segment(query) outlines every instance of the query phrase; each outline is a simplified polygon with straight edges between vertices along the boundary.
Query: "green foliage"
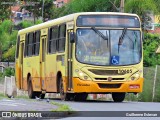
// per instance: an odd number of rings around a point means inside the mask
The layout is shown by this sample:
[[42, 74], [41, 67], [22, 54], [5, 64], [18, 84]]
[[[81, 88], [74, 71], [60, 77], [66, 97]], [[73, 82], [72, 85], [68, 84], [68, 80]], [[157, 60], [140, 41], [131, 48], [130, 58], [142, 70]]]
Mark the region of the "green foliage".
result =
[[6, 32], [10, 33], [12, 29], [12, 22], [9, 20], [5, 20], [5, 22], [4, 20], [0, 26], [0, 34], [4, 33], [2, 32]]
[[53, 17], [55, 18], [60, 17], [65, 15], [74, 13], [79, 12], [97, 12], [95, 11], [100, 12], [113, 12], [117, 11], [116, 7], [114, 7], [114, 5], [117, 6], [119, 6], [119, 2], [120, 4], [119, 0], [113, 0], [115, 1], [107, 0], [73, 0], [64, 6], [60, 8], [54, 8], [54, 13]]
[[14, 61], [15, 55], [14, 56], [15, 52], [14, 54], [15, 50], [15, 47], [14, 47], [16, 43], [17, 35], [18, 31], [12, 31], [13, 25], [11, 21], [9, 20], [4, 20], [0, 25], [0, 40], [1, 44], [0, 45], [0, 49], [1, 53], [0, 56], [2, 59], [2, 61]]
[[21, 22], [16, 26], [19, 26], [21, 28], [25, 28], [35, 25], [30, 21], [26, 21], [26, 20], [22, 22]]
[[[3, 77], [3, 73], [2, 72], [0, 72], [0, 78]], [[0, 80], [1, 80], [1, 79]]]
[[[22, 8], [24, 8], [29, 11], [33, 13], [34, 19], [34, 21], [36, 17], [38, 20], [38, 17], [42, 16], [42, 7], [43, 1], [44, 1], [43, 17], [43, 21], [46, 19], [51, 19], [54, 13], [53, 11], [54, 7], [53, 0], [38, 0], [34, 0], [34, 1], [32, 0], [27, 0], [28, 3], [32, 3], [33, 1], [33, 3], [35, 2], [36, 4], [35, 3], [33, 7], [32, 5], [26, 6], [22, 6]], [[35, 21], [34, 22], [35, 24]]]
[[59, 111], [65, 111], [72, 112], [73, 110], [67, 105], [62, 104], [54, 102], [51, 102], [51, 104], [58, 106], [58, 108], [53, 110], [52, 111], [52, 112]]
[[[135, 101], [148, 102], [152, 102], [153, 92], [155, 72], [155, 67], [144, 67], [144, 82], [143, 89], [142, 93], [140, 93], [136, 96], [132, 94], [128, 93], [130, 94], [127, 96], [126, 95], [126, 100], [131, 101]], [[157, 67], [156, 79], [154, 92], [155, 94], [153, 101], [156, 102], [160, 102], [160, 96], [159, 91], [160, 93], [160, 86], [159, 88], [160, 82], [160, 66]]]
[[[15, 58], [16, 45], [17, 35], [18, 31], [16, 30], [13, 31], [12, 28], [13, 30], [13, 25], [11, 21], [10, 20], [7, 20], [3, 21], [0, 25], [0, 49], [1, 53], [0, 51], [0, 57], [2, 60], [2, 61], [6, 62], [4, 61], [9, 62], [14, 62]], [[17, 25], [20, 28], [26, 28], [34, 25], [34, 23], [30, 21], [23, 21]], [[41, 20], [37, 20], [36, 23], [37, 24], [43, 23], [42, 22]], [[1, 54], [2, 51], [2, 56]]]
[[156, 5], [154, 1], [152, 0], [129, 0], [125, 1], [125, 12], [134, 13], [139, 14], [137, 15], [142, 16], [146, 10], [156, 11]]
[[43, 21], [39, 19], [37, 20], [36, 20], [35, 24], [39, 24], [44, 22]]
[[15, 69], [10, 67], [6, 68], [5, 69], [3, 75], [3, 76], [7, 76], [10, 77], [15, 75]]
[[7, 61], [14, 62], [15, 58], [16, 45], [13, 46], [6, 51], [2, 56], [2, 60], [5, 61]]
[[160, 56], [159, 54], [155, 54], [155, 52], [158, 47], [160, 43], [160, 38], [159, 38], [160, 36], [159, 35], [151, 34], [147, 33], [149, 34], [145, 34], [145, 38], [143, 43], [143, 47], [144, 53], [143, 51], [144, 61], [144, 66], [155, 66], [156, 64], [160, 64]]
[[152, 27], [151, 24], [153, 22], [151, 16], [151, 15], [155, 14], [159, 14], [160, 12], [160, 6], [159, 8], [160, 1], [158, 0], [126, 0], [125, 3], [125, 12], [134, 13], [140, 16], [140, 18], [142, 22], [142, 28], [143, 30], [150, 29]]
[[6, 4], [9, 3], [13, 3], [17, 0], [7, 0], [3, 1], [5, 0], [0, 0], [0, 7], [1, 5], [0, 10], [0, 21], [2, 22], [6, 19], [10, 19], [11, 13], [11, 12], [10, 8], [11, 4]]
[[139, 97], [139, 101], [142, 101], [147, 102], [152, 101], [152, 95], [153, 85], [153, 81], [155, 73], [155, 68], [153, 67], [144, 67], [144, 71], [143, 69], [144, 73], [144, 82], [143, 91], [144, 92], [140, 93]]
[[16, 43], [16, 41], [17, 31], [12, 32], [12, 29], [13, 25], [11, 21], [9, 20], [4, 20], [0, 25], [0, 44], [1, 42], [0, 47], [0, 60], [2, 57], [2, 53], [6, 52], [8, 49], [9, 48]]

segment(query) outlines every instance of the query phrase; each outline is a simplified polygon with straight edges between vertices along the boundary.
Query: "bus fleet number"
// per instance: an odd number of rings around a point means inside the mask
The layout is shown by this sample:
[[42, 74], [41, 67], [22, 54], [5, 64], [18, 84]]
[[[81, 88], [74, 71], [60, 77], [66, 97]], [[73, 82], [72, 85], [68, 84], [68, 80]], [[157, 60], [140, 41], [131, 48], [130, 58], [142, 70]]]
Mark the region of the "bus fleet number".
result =
[[121, 69], [117, 72], [120, 74], [123, 74], [132, 73], [132, 69]]

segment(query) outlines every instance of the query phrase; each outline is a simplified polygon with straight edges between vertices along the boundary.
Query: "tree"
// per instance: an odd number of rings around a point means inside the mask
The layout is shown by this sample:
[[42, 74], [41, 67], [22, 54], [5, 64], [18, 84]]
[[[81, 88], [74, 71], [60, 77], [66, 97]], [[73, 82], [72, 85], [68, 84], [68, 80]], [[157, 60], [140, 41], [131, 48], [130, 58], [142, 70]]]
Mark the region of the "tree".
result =
[[142, 25], [143, 29], [150, 29], [151, 25], [151, 20], [150, 13], [158, 14], [158, 12], [159, 14], [158, 9], [160, 10], [160, 9], [157, 5], [159, 4], [156, 4], [160, 1], [157, 0], [126, 0], [125, 3], [125, 12], [131, 13], [135, 13], [135, 14], [139, 15], [142, 22]]
[[11, 13], [11, 5], [12, 7], [15, 2], [16, 4], [16, 0], [7, 0], [3, 1], [5, 0], [0, 0], [0, 7], [1, 5], [0, 10], [0, 21], [2, 22], [6, 19], [10, 19]]
[[60, 8], [54, 8], [54, 15], [53, 17], [55, 18], [60, 17], [65, 15], [74, 13], [79, 12], [97, 12], [95, 11], [100, 12], [115, 12], [119, 11], [120, 1], [118, 0], [113, 0], [115, 1], [111, 0], [71, 0], [69, 3]]
[[144, 66], [148, 67], [149, 66], [154, 66], [158, 64], [160, 64], [160, 56], [159, 54], [155, 54], [155, 52], [158, 47], [160, 42], [159, 35], [149, 34], [149, 33], [147, 34], [146, 32], [145, 37], [143, 44], [143, 48], [144, 52], [143, 51], [144, 61]]
[[9, 34], [11, 33], [12, 23], [10, 20], [6, 20], [2, 22], [0, 26], [0, 61], [2, 57], [2, 52], [6, 49], [8, 49], [6, 47], [9, 41]]
[[3, 61], [7, 61], [8, 63], [12, 61], [13, 63], [15, 59], [15, 57], [16, 45], [11, 46], [8, 50], [8, 51], [5, 52], [2, 57], [3, 59]]
[[[34, 24], [36, 20], [37, 19], [42, 16], [42, 6], [43, 8], [43, 20], [41, 21], [45, 21], [45, 19], [50, 19], [52, 17], [53, 13], [53, 6], [54, 8], [53, 0], [34, 0], [34, 2], [31, 0], [28, 0], [24, 2], [26, 3], [21, 7], [27, 10], [32, 13], [33, 13], [34, 20]], [[43, 1], [44, 3], [44, 8], [43, 5]]]

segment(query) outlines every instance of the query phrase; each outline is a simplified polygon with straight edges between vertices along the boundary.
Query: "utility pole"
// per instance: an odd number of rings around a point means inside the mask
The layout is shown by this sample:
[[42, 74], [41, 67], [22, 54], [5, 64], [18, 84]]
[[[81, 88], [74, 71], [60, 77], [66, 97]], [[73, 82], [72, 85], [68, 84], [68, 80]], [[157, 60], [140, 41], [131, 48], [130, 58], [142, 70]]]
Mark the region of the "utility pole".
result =
[[42, 21], [44, 22], [43, 18], [44, 19], [43, 17], [44, 7], [44, 2], [46, 1], [43, 0], [42, 7]]
[[122, 12], [123, 14], [124, 10], [124, 0], [121, 0], [120, 7], [120, 12]]

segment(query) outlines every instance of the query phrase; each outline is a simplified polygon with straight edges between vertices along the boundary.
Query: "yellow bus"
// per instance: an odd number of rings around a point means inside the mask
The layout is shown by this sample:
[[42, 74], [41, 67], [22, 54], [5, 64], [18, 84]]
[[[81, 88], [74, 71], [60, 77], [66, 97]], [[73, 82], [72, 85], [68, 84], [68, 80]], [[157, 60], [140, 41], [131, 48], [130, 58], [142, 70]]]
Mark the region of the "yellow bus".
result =
[[112, 97], [115, 102], [123, 102], [126, 93], [136, 93], [142, 92], [143, 84], [143, 65], [142, 42], [142, 35], [140, 19], [137, 15], [124, 13], [104, 12], [83, 12], [81, 13], [75, 13], [36, 25], [19, 31], [18, 34], [16, 57], [16, 84], [18, 88], [27, 91], [30, 98], [40, 97], [44, 99], [45, 93], [59, 93], [62, 100], [70, 100], [83, 101], [87, 99], [88, 94], [112, 94]]

